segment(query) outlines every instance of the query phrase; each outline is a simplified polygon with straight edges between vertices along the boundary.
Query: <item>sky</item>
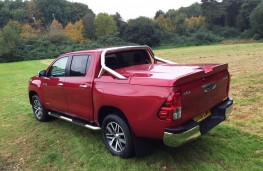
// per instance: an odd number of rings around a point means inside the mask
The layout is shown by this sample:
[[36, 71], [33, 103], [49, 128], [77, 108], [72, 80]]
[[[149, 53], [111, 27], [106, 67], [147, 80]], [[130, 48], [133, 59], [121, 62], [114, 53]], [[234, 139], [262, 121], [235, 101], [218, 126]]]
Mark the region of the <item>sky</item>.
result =
[[201, 2], [201, 0], [68, 0], [71, 2], [80, 2], [88, 5], [90, 9], [92, 9], [95, 14], [102, 13], [100, 12], [105, 12], [111, 15], [111, 14], [115, 14], [116, 12], [120, 13], [120, 14], [124, 20], [132, 19], [136, 18], [140, 16], [145, 16], [151, 18], [153, 18], [155, 14], [158, 10], [162, 10], [166, 12], [170, 9], [177, 9], [181, 7], [186, 7], [196, 2]]

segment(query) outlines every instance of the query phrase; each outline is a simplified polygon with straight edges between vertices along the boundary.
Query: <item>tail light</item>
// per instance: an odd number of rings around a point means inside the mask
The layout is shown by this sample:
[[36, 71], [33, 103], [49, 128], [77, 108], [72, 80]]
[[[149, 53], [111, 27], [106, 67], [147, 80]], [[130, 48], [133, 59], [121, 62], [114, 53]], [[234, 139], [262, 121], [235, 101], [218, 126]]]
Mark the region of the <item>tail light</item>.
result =
[[179, 92], [174, 92], [169, 95], [164, 103], [160, 109], [158, 115], [158, 117], [162, 120], [170, 121], [180, 119], [181, 117], [182, 108], [181, 107], [181, 93]]

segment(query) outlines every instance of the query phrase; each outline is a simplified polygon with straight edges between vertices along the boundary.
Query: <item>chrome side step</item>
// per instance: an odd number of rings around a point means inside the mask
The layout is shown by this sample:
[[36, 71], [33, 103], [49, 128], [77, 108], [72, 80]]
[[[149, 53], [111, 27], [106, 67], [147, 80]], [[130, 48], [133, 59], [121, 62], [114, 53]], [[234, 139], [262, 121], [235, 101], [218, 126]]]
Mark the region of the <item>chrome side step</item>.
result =
[[57, 113], [52, 112], [48, 112], [49, 115], [63, 120], [74, 123], [74, 124], [82, 126], [88, 128], [92, 130], [99, 131], [97, 130], [101, 130], [101, 128], [97, 126], [89, 124], [83, 121], [76, 119], [75, 119], [68, 117], [63, 116]]

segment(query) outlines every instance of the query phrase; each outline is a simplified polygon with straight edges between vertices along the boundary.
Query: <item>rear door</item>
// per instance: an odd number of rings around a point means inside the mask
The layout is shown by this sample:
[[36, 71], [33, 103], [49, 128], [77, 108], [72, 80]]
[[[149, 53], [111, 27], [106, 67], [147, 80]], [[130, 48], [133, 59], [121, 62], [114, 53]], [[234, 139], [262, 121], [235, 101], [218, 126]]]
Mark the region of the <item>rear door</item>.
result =
[[67, 111], [67, 105], [65, 97], [63, 85], [64, 85], [64, 81], [66, 77], [66, 70], [68, 63], [69, 57], [62, 57], [55, 61], [49, 69], [46, 78], [45, 76], [42, 82], [42, 88], [44, 93], [44, 97], [46, 102], [46, 104], [49, 108], [63, 113]]
[[92, 89], [92, 70], [90, 69], [91, 63], [91, 55], [85, 55], [87, 54], [83, 55], [78, 55], [72, 56], [71, 61], [70, 59], [69, 71], [68, 75], [65, 80], [64, 85], [64, 89], [67, 105], [68, 103], [68, 110], [67, 112], [71, 115], [75, 116], [89, 120], [93, 120], [93, 116]]

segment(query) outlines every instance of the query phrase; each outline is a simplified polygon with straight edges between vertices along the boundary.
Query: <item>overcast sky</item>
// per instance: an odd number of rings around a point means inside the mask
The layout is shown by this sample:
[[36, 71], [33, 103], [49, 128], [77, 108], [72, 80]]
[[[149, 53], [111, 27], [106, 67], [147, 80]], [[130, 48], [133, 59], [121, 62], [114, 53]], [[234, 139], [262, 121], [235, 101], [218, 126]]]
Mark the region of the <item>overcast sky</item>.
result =
[[201, 2], [201, 0], [70, 0], [68, 1], [75, 2], [80, 2], [88, 5], [90, 9], [91, 9], [97, 14], [103, 12], [105, 12], [109, 14], [114, 14], [118, 11], [120, 13], [124, 20], [132, 19], [136, 18], [140, 16], [145, 16], [151, 18], [153, 18], [157, 10], [162, 10], [166, 12], [170, 9], [177, 9], [181, 7], [186, 7], [196, 2]]

